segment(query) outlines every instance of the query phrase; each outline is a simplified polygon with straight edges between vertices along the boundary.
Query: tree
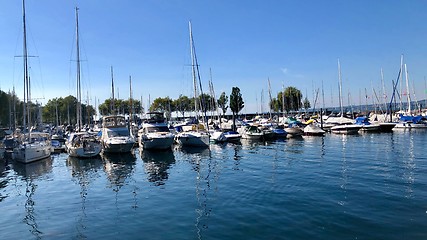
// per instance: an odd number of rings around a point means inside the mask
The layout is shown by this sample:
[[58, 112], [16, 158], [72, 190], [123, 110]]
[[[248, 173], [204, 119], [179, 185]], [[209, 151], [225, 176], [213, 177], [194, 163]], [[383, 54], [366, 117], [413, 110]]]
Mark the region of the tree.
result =
[[310, 108], [311, 106], [310, 102], [306, 96], [303, 102], [304, 109], [306, 109], [306, 110]]
[[232, 92], [230, 96], [230, 110], [232, 111], [233, 117], [233, 128], [234, 132], [236, 130], [235, 121], [236, 116], [244, 107], [244, 102], [242, 96], [238, 87], [232, 87]]
[[164, 112], [166, 113], [166, 117], [169, 118], [171, 117], [171, 112], [174, 111], [175, 111], [175, 107], [173, 104], [173, 100], [168, 97], [163, 98], [159, 97], [154, 100], [149, 109], [151, 111], [157, 111]]
[[222, 109], [223, 113], [224, 116], [228, 108], [227, 102], [228, 104], [228, 97], [225, 92], [222, 92], [218, 100], [217, 99], [217, 103], [218, 107]]
[[199, 95], [199, 101], [201, 105], [201, 110], [202, 112], [207, 111], [212, 111], [216, 109], [216, 106], [212, 104], [212, 97], [208, 94], [202, 93], [204, 94]]
[[302, 96], [301, 91], [294, 87], [287, 87], [283, 92], [279, 92], [277, 98], [273, 98], [269, 105], [276, 111], [292, 111], [292, 110], [296, 111], [300, 109], [302, 104], [301, 103]]
[[193, 105], [191, 99], [186, 96], [184, 96], [181, 94], [178, 99], [174, 100], [173, 103], [174, 106], [176, 111], [181, 113], [183, 118], [184, 116], [185, 118], [185, 112], [191, 111], [194, 110], [194, 103]]

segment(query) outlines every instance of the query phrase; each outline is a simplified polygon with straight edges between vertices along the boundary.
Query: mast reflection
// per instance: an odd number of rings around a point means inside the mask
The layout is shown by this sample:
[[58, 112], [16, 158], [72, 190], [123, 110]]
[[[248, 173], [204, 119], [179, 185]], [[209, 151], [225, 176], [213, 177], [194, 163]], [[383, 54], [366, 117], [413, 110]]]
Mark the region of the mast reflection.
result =
[[37, 186], [36, 182], [37, 178], [52, 172], [52, 157], [47, 158], [39, 161], [25, 164], [24, 163], [14, 162], [13, 169], [22, 179], [26, 184], [26, 190], [25, 194], [26, 200], [25, 205], [25, 216], [23, 222], [29, 226], [31, 234], [37, 239], [41, 239], [43, 232], [39, 228], [36, 217], [36, 203], [33, 199], [36, 192]]

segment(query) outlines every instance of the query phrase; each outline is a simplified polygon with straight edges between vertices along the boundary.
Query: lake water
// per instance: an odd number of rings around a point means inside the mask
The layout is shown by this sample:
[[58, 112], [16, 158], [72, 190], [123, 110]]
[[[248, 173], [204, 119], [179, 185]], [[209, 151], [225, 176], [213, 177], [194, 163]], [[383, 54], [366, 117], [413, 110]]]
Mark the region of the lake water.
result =
[[242, 142], [242, 144], [211, 145], [209, 149], [175, 149], [169, 152], [140, 152], [136, 148], [133, 155], [110, 155], [91, 160], [70, 158], [65, 154], [54, 155], [49, 159], [25, 165], [2, 160], [0, 172], [0, 239], [400, 239], [427, 239], [427, 132], [402, 132], [382, 134], [334, 135], [281, 140], [269, 142]]

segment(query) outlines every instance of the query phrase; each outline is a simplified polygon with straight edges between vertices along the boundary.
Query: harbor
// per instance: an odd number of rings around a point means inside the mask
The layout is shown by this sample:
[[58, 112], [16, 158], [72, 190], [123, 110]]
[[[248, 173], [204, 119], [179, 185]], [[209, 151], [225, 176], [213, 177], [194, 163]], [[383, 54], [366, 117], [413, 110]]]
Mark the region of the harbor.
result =
[[425, 32], [423, 24], [427, 4], [421, 1], [379, 3], [367, 1], [325, 2], [305, 1], [250, 1], [246, 4], [223, 1], [139, 1], [125, 2], [77, 1], [58, 4], [44, 0], [6, 1], [0, 12], [5, 21], [0, 23], [0, 131], [0, 239], [307, 239], [359, 239], [416, 240], [427, 239], [427, 161], [425, 151], [427, 140], [427, 96]]
[[267, 141], [243, 141], [239, 143], [212, 144], [207, 148], [182, 148], [176, 145], [171, 151], [145, 151], [137, 147], [128, 154], [106, 155], [90, 159], [70, 158], [66, 153], [54, 154], [46, 159], [27, 164], [2, 159], [0, 196], [2, 239], [95, 239], [99, 238], [154, 239], [363, 239], [424, 239], [427, 235], [426, 177], [427, 165], [423, 150], [427, 140], [423, 131], [395, 131], [388, 133], [345, 135], [329, 133], [322, 137], [306, 137]]

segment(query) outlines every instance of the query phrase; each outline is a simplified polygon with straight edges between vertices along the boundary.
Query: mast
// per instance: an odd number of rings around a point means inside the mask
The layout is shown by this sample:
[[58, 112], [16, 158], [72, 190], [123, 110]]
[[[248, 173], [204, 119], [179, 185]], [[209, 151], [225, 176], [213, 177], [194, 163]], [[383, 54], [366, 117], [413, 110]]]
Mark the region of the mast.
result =
[[344, 117], [343, 112], [343, 108], [342, 91], [342, 78], [341, 73], [340, 62], [338, 58], [338, 69], [339, 85], [339, 97], [340, 109], [341, 117]]
[[405, 73], [406, 85], [406, 90], [408, 106], [408, 114], [411, 115], [411, 100], [409, 86], [409, 82], [408, 75], [407, 66], [408, 65], [404, 64]]
[[[400, 69], [401, 69], [399, 78], [402, 79], [400, 83], [400, 92], [399, 96], [402, 92], [402, 88], [403, 74], [404, 67], [403, 64], [403, 59], [404, 57], [402, 53], [401, 58], [400, 65]], [[400, 109], [401, 112], [403, 108], [402, 97], [399, 97]]]
[[384, 83], [384, 77], [383, 70], [381, 67], [381, 77], [382, 91], [384, 106], [386, 110], [387, 108], [387, 95]]
[[130, 88], [129, 89], [130, 93], [130, 97], [129, 102], [130, 100], [129, 116], [129, 124], [131, 127], [132, 119], [132, 110], [133, 106], [132, 101], [132, 80], [130, 75], [129, 78], [129, 84]]
[[[24, 93], [23, 114], [23, 131], [25, 132], [27, 128], [27, 122], [29, 126], [31, 124], [30, 119], [29, 107], [27, 106], [29, 99], [29, 87], [28, 66], [28, 54], [27, 50], [26, 29], [26, 17], [25, 4], [25, 0], [22, 1], [23, 5], [22, 9], [23, 11], [23, 57], [24, 77]], [[28, 129], [30, 129], [30, 126], [29, 127], [28, 125]]]
[[80, 130], [83, 124], [82, 125], [82, 120], [81, 93], [81, 79], [80, 70], [81, 72], [80, 65], [80, 59], [79, 38], [79, 29], [78, 12], [79, 8], [77, 7], [75, 8], [76, 18], [76, 72], [77, 70], [76, 78], [77, 90], [76, 88], [77, 94], [77, 102], [76, 117], [77, 129]]
[[282, 83], [282, 116], [284, 119], [285, 115], [285, 96], [284, 83]]
[[272, 118], [271, 106], [272, 102], [271, 87], [270, 81], [268, 77], [269, 96], [270, 103], [269, 106], [270, 106], [269, 108], [270, 112], [269, 110], [269, 116], [271, 120]]
[[[199, 86], [201, 93], [202, 97], [203, 95], [203, 90], [201, 80], [197, 58], [195, 50], [194, 42], [193, 38], [192, 31], [191, 21], [189, 21], [190, 39], [190, 48], [191, 50], [192, 64], [193, 80], [195, 97], [196, 113], [196, 117], [197, 115], [197, 100], [198, 96], [197, 91], [197, 81], [199, 82]], [[209, 127], [207, 119], [206, 110], [206, 105], [204, 101], [205, 101], [203, 96], [201, 99], [201, 109], [204, 115], [205, 124], [206, 126], [206, 130], [209, 130]]]
[[112, 94], [111, 107], [110, 111], [111, 109], [111, 114], [113, 114], [114, 116], [115, 112], [115, 103], [114, 88], [114, 83], [113, 72], [113, 68], [111, 65], [110, 72], [111, 70], [111, 74], [112, 90]]
[[198, 98], [196, 73], [195, 58], [195, 53], [194, 51], [192, 29], [191, 21], [189, 21], [190, 42], [190, 47], [191, 61], [192, 71], [193, 87], [195, 103], [195, 108], [196, 118], [198, 118]]

